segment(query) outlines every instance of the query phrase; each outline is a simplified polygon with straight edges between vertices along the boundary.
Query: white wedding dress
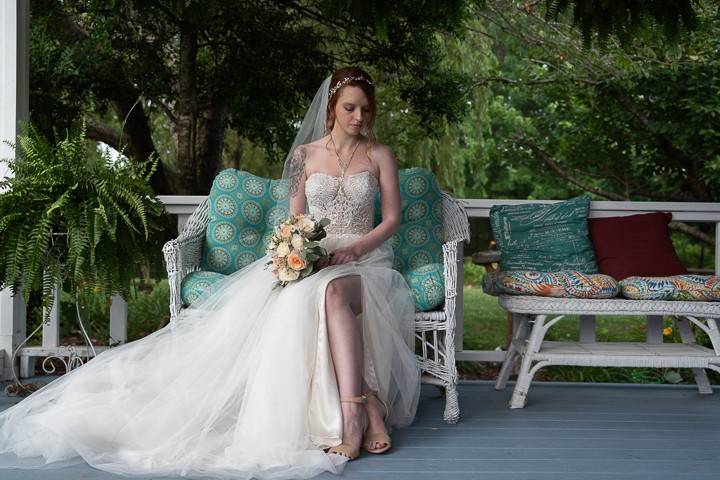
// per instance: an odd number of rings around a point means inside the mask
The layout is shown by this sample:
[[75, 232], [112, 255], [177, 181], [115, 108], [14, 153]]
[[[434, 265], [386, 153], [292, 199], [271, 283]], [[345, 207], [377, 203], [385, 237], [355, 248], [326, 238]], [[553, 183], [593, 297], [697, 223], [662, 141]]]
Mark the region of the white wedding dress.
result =
[[[391, 405], [388, 425], [407, 425], [413, 420], [419, 396], [419, 372], [412, 349], [414, 306], [409, 288], [400, 274], [391, 268], [393, 251], [387, 242], [352, 263], [328, 267], [283, 289], [273, 289], [275, 278], [264, 267], [266, 256], [229, 276], [212, 297], [182, 311], [178, 321], [139, 340], [107, 350], [83, 366], [59, 378], [0, 414], [0, 467], [46, 468], [84, 461], [98, 469], [125, 475], [175, 475], [222, 478], [305, 478], [327, 471], [341, 473], [345, 460], [342, 456], [325, 454], [323, 448], [341, 443], [342, 432], [341, 408], [329, 346], [324, 305], [325, 288], [332, 279], [349, 275], [362, 276], [362, 326], [365, 355], [364, 379]], [[331, 219], [323, 245], [330, 250], [347, 245], [373, 228], [373, 211], [378, 182], [371, 173], [365, 172], [341, 178], [319, 173], [310, 175], [305, 185], [309, 210], [315, 217]]]

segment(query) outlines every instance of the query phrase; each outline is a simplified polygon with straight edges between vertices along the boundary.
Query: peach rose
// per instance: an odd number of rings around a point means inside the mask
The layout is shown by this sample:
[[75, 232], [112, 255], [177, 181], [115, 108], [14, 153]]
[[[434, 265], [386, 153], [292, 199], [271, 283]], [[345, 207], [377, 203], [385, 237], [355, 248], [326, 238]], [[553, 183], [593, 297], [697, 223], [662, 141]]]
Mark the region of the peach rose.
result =
[[281, 228], [281, 234], [282, 238], [287, 239], [291, 238], [293, 228], [289, 225], [286, 225]]
[[307, 263], [302, 258], [297, 252], [293, 251], [287, 258], [288, 266], [292, 269], [298, 271], [304, 269]]

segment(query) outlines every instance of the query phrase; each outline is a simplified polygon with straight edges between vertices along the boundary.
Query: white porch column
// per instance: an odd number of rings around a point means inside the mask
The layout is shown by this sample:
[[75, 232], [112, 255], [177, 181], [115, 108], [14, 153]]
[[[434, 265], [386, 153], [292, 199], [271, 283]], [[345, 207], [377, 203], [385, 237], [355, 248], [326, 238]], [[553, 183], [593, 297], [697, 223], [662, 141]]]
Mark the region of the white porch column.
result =
[[[18, 122], [27, 122], [29, 105], [29, 60], [28, 43], [29, 21], [29, 0], [1, 0], [0, 5], [0, 158], [11, 158], [16, 152], [3, 141], [15, 142], [18, 131]], [[13, 297], [9, 289], [0, 291], [0, 380], [11, 378], [12, 374], [10, 360], [13, 350], [26, 336], [26, 311], [20, 295]], [[9, 175], [6, 163], [1, 163], [0, 168], [0, 179]]]

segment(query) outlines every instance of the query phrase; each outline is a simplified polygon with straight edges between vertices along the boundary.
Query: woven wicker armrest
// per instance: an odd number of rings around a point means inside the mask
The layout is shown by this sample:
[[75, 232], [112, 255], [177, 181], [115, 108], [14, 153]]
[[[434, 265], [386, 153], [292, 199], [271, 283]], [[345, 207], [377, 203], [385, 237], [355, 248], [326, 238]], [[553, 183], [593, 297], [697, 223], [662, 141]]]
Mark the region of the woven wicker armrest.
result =
[[185, 227], [178, 237], [168, 242], [163, 246], [163, 250], [168, 278], [170, 294], [170, 322], [174, 323], [182, 307], [181, 293], [181, 282], [189, 272], [199, 269], [203, 242], [207, 225], [208, 208], [209, 202], [206, 198], [197, 208], [190, 217]]

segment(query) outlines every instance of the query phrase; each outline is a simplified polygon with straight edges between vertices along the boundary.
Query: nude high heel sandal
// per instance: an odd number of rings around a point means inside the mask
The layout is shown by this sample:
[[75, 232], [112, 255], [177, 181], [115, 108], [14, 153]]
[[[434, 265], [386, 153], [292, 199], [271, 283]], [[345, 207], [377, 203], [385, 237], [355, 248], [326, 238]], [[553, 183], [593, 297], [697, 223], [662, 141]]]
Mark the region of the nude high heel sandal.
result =
[[[387, 452], [391, 447], [391, 438], [384, 432], [368, 433], [366, 428], [364, 439], [363, 447], [368, 453], [379, 454]], [[388, 404], [378, 396], [376, 391], [372, 391], [365, 396], [370, 397], [374, 397], [383, 405], [385, 412], [383, 420], [387, 419], [389, 412]], [[384, 446], [374, 449], [370, 448], [373, 443], [384, 443]], [[368, 429], [369, 427], [369, 421], [368, 423]]]
[[[347, 458], [351, 461], [358, 458], [360, 451], [359, 447], [354, 448], [347, 444], [342, 443], [327, 450], [327, 454], [334, 454], [343, 456]], [[339, 399], [341, 403], [355, 403], [364, 404], [367, 399], [367, 395], [359, 395], [361, 396], [348, 397]]]

